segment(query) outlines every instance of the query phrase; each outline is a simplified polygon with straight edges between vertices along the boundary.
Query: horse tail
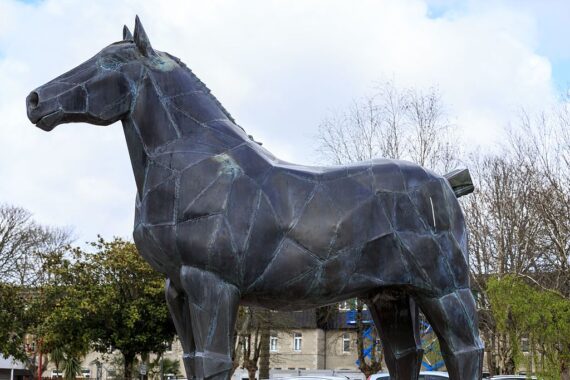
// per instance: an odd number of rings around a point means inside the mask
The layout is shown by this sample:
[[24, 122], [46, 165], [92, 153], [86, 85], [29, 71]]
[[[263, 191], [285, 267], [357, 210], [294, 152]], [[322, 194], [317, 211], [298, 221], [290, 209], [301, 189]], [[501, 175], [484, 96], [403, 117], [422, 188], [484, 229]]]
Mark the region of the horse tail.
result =
[[465, 169], [456, 169], [448, 173], [443, 176], [449, 183], [456, 197], [459, 198], [463, 196], [471, 193], [474, 191], [474, 187], [470, 173], [468, 169], [464, 168]]
[[[464, 168], [462, 169], [456, 169], [444, 175], [443, 176], [449, 184], [456, 198], [460, 198], [473, 192], [475, 188], [468, 168]], [[467, 243], [467, 238], [464, 217], [461, 207], [457, 201], [457, 205], [453, 213], [457, 215], [451, 215], [449, 216], [457, 222], [452, 223], [454, 231], [453, 232], [455, 236], [461, 243], [464, 256], [468, 265], [469, 261]]]

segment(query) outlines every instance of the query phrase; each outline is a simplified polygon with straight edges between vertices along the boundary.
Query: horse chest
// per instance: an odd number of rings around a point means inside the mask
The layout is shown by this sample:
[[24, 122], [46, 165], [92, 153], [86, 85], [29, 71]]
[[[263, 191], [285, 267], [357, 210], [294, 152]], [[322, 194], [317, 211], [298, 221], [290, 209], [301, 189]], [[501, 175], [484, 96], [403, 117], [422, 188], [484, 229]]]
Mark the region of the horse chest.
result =
[[140, 218], [141, 222], [148, 225], [169, 224], [176, 224], [188, 222], [213, 215], [222, 213], [225, 209], [230, 192], [236, 169], [231, 167], [226, 161], [223, 157], [215, 156], [195, 163], [188, 162], [186, 167], [180, 169], [166, 166], [164, 162], [151, 162], [146, 171], [143, 193], [140, 205]]
[[[167, 166], [152, 163], [147, 170], [144, 191], [139, 208], [138, 224], [143, 225], [145, 231], [155, 231], [160, 228], [167, 229], [169, 233], [158, 234], [138, 232], [138, 240], [145, 245], [149, 245], [149, 240], [156, 249], [167, 246], [176, 257], [175, 261], [181, 264], [211, 270], [232, 281], [238, 281], [235, 272], [237, 244], [234, 240], [229, 221], [241, 214], [235, 210], [240, 203], [235, 197], [236, 192], [231, 189], [239, 187], [240, 181], [236, 179], [239, 169], [225, 155], [218, 155], [189, 165], [181, 170], [173, 170]], [[163, 260], [172, 260], [172, 256], [166, 256]], [[146, 256], [157, 256], [157, 254], [147, 254]]]

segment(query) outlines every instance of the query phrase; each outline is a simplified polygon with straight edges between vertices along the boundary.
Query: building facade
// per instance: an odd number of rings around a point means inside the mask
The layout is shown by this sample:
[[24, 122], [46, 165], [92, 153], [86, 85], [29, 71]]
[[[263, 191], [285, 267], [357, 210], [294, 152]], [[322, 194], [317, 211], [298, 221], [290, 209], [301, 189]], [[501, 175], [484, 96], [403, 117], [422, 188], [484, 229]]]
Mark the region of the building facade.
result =
[[26, 369], [23, 363], [21, 363], [10, 357], [5, 358], [0, 354], [0, 380], [23, 380], [30, 373]]
[[[269, 344], [270, 354], [270, 369], [271, 377], [317, 373], [331, 375], [341, 374], [351, 379], [364, 379], [358, 367], [357, 337], [354, 312], [350, 310], [341, 310], [323, 319], [318, 310], [310, 310], [301, 312], [279, 313], [274, 314], [274, 319], [279, 321], [276, 328], [271, 331]], [[104, 354], [90, 352], [83, 361], [83, 378], [107, 380], [117, 380], [120, 376], [122, 368], [121, 357], [119, 352]], [[435, 367], [441, 359], [434, 333], [424, 335], [425, 364], [422, 370], [438, 369], [444, 371], [446, 367]], [[187, 378], [182, 362], [183, 351], [179, 341], [176, 340], [162, 357], [174, 361], [179, 361], [178, 378]], [[160, 368], [155, 364], [145, 363], [146, 372], [150, 378], [159, 378]], [[232, 379], [237, 380], [247, 379], [247, 371], [237, 368]], [[43, 376], [56, 378], [59, 374], [51, 363]], [[371, 327], [373, 322], [365, 309], [362, 318], [366, 326]], [[371, 346], [372, 340], [366, 339], [365, 348]], [[166, 372], [166, 379], [175, 374]], [[381, 371], [387, 371], [384, 362]], [[151, 355], [150, 362], [154, 361], [156, 357]], [[139, 372], [139, 367], [135, 365], [135, 371]]]

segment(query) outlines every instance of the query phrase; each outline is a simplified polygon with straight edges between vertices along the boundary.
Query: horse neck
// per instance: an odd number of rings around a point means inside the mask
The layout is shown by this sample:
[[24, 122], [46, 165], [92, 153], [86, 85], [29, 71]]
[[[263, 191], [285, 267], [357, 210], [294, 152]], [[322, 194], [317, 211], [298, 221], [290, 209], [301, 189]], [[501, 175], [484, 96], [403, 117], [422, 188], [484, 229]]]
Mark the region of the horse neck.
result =
[[140, 79], [131, 112], [123, 121], [124, 130], [138, 191], [141, 195], [145, 177], [146, 167], [154, 155], [168, 148], [168, 146], [182, 140], [185, 149], [204, 150], [199, 146], [206, 144], [211, 152], [221, 152], [232, 148], [248, 140], [247, 134], [235, 124], [233, 119], [207, 88], [191, 71], [182, 65], [170, 71], [155, 71], [147, 70]]

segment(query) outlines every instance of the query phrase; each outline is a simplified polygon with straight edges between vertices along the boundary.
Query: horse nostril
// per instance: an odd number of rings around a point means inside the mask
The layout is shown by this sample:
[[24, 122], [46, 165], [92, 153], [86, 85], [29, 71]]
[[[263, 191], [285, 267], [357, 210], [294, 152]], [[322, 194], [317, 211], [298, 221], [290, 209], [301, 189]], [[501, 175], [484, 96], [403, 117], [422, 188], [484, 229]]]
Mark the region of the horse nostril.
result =
[[37, 92], [34, 91], [30, 93], [27, 99], [29, 108], [36, 108], [38, 105], [39, 101], [39, 97], [37, 93]]

